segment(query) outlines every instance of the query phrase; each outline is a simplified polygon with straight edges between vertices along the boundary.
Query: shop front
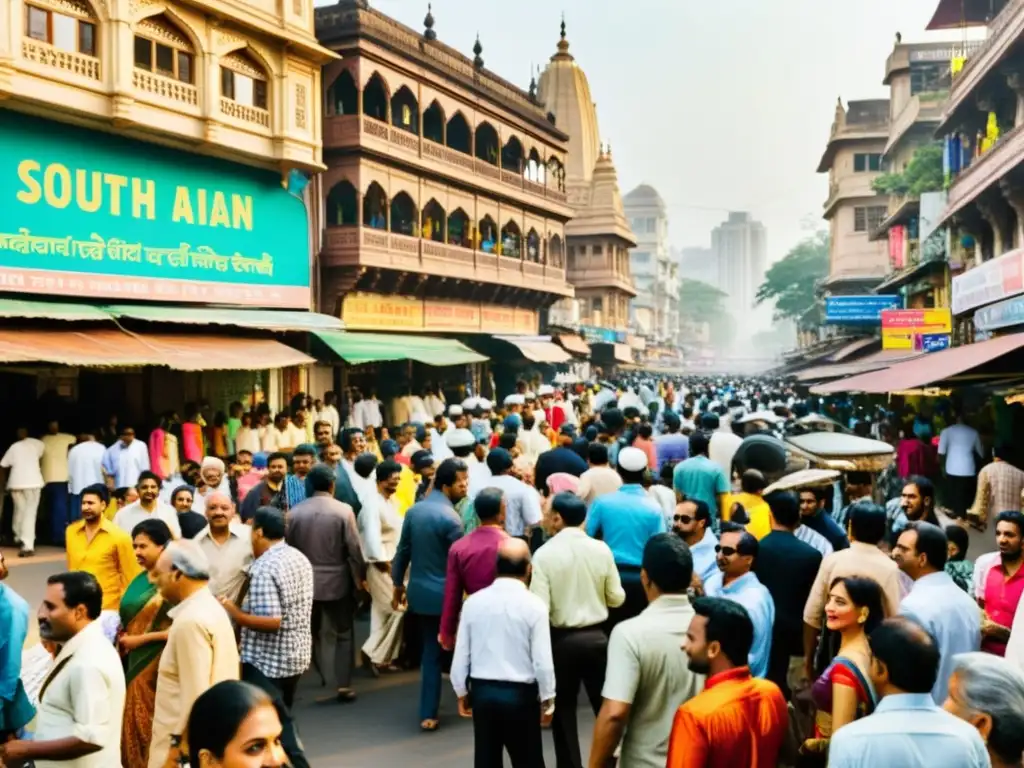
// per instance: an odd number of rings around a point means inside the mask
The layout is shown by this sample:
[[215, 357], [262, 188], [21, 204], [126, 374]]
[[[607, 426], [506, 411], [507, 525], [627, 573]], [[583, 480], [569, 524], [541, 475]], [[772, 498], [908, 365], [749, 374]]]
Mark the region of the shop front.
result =
[[286, 383], [314, 360], [302, 351], [304, 334], [314, 327], [340, 328], [340, 321], [310, 313], [310, 266], [307, 213], [301, 190], [286, 189], [278, 173], [4, 110], [0, 135], [0, 388], [15, 395], [0, 426], [4, 438], [14, 425], [15, 414], [33, 413], [33, 429], [52, 416], [65, 418], [65, 429], [93, 429], [112, 414], [144, 431], [164, 412], [207, 407], [213, 415], [235, 400], [277, 408], [287, 400]]

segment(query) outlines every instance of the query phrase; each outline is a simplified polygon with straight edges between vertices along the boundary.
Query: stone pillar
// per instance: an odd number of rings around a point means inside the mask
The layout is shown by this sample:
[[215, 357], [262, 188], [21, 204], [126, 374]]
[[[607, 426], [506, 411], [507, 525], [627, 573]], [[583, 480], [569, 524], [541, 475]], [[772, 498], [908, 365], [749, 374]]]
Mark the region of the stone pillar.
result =
[[[1006, 237], [1007, 222], [1005, 217], [998, 205], [991, 201], [983, 202], [979, 200], [976, 205], [982, 217], [992, 230], [993, 242], [993, 258], [998, 257], [1008, 250], [1010, 238]], [[977, 246], [980, 250], [981, 244], [979, 239]]]
[[1014, 122], [1014, 126], [1018, 126], [1024, 123], [1024, 68], [1014, 68], [1006, 73], [1006, 80], [1008, 85], [1014, 92], [1016, 96], [1016, 109]]

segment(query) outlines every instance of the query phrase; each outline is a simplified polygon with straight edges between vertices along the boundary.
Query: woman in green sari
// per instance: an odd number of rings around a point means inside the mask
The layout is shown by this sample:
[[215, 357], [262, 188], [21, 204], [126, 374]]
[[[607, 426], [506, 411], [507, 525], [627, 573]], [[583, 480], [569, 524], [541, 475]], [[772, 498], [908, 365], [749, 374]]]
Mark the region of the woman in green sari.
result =
[[122, 631], [118, 641], [125, 669], [126, 693], [122, 732], [122, 763], [125, 768], [136, 768], [147, 764], [153, 721], [159, 660], [167, 639], [170, 622], [167, 613], [170, 606], [165, 604], [155, 586], [150, 583], [149, 574], [172, 537], [169, 527], [161, 520], [154, 518], [139, 523], [132, 532], [136, 559], [144, 570], [129, 585], [119, 605]]

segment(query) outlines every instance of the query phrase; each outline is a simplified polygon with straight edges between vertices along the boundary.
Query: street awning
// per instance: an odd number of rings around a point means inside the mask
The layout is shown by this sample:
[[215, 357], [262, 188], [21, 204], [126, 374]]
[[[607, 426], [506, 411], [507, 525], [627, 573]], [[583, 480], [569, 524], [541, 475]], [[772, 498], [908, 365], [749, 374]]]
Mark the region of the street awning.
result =
[[73, 322], [90, 321], [110, 321], [111, 317], [97, 306], [89, 304], [73, 303], [50, 302], [9, 298], [1, 298], [0, 303], [0, 318], [44, 319]]
[[590, 346], [581, 337], [570, 334], [561, 334], [557, 336], [558, 343], [568, 351], [574, 354], [586, 357], [590, 357], [591, 351]]
[[411, 360], [434, 366], [462, 365], [484, 362], [489, 358], [475, 352], [456, 340], [426, 336], [317, 330], [313, 333], [342, 359], [354, 365], [372, 362]]
[[[880, 394], [915, 389], [963, 376], [1024, 346], [1024, 333], [1002, 337], [927, 354], [878, 370], [820, 385], [811, 389], [813, 394], [830, 394], [842, 392], [859, 392]], [[999, 371], [997, 375], [1006, 377], [1006, 371]], [[1024, 370], [1024, 363], [1019, 367]]]
[[117, 329], [49, 330], [5, 329], [0, 336], [0, 363], [48, 363], [81, 367], [123, 367], [162, 366], [185, 371], [224, 370], [266, 370], [314, 363], [315, 359], [273, 340], [209, 336], [167, 335], [127, 333]]
[[630, 364], [634, 363], [631, 349], [627, 344], [615, 343], [613, 346], [613, 353], [615, 360], [621, 363]]
[[297, 311], [196, 307], [191, 306], [150, 304], [146, 305], [102, 305], [101, 310], [117, 318], [129, 318], [142, 321], [197, 325], [223, 325], [273, 331], [297, 331], [342, 330], [344, 326], [341, 320], [332, 316], [308, 311]]
[[800, 371], [794, 375], [798, 382], [812, 383], [861, 374], [889, 367], [900, 362], [919, 357], [922, 353], [903, 350], [883, 350], [849, 363], [816, 366]]
[[551, 342], [550, 337], [514, 336], [495, 336], [494, 338], [516, 347], [527, 360], [539, 363], [558, 364], [570, 362], [573, 358], [566, 350]]
[[879, 340], [874, 337], [868, 337], [866, 338], [860, 338], [850, 342], [831, 354], [827, 359], [832, 362], [840, 362], [848, 358], [858, 352], [872, 345], [879, 344]]

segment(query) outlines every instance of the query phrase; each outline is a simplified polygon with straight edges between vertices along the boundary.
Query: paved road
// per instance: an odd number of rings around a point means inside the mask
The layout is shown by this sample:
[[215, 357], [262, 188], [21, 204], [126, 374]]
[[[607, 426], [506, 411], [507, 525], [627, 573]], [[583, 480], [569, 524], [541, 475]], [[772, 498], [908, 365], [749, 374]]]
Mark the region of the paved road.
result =
[[[316, 699], [330, 695], [330, 690], [319, 687], [319, 679], [309, 674], [301, 684], [295, 709], [301, 733], [312, 765], [318, 768], [461, 768], [472, 765], [473, 746], [472, 723], [458, 718], [455, 697], [448, 682], [444, 682], [440, 730], [433, 733], [421, 733], [418, 727], [418, 678], [415, 673], [399, 673], [375, 679], [359, 671], [354, 683], [360, 699], [352, 704], [318, 704]], [[41, 550], [33, 560], [18, 560], [15, 553], [5, 549], [4, 554], [11, 569], [7, 583], [27, 600], [34, 610], [42, 599], [47, 576], [64, 569], [62, 552]], [[586, 762], [594, 720], [588, 706], [579, 710], [580, 740]], [[550, 734], [545, 734], [546, 760], [549, 767], [555, 765]], [[38, 638], [35, 622], [31, 622], [30, 644]], [[366, 622], [359, 627], [361, 639], [367, 634]]]

